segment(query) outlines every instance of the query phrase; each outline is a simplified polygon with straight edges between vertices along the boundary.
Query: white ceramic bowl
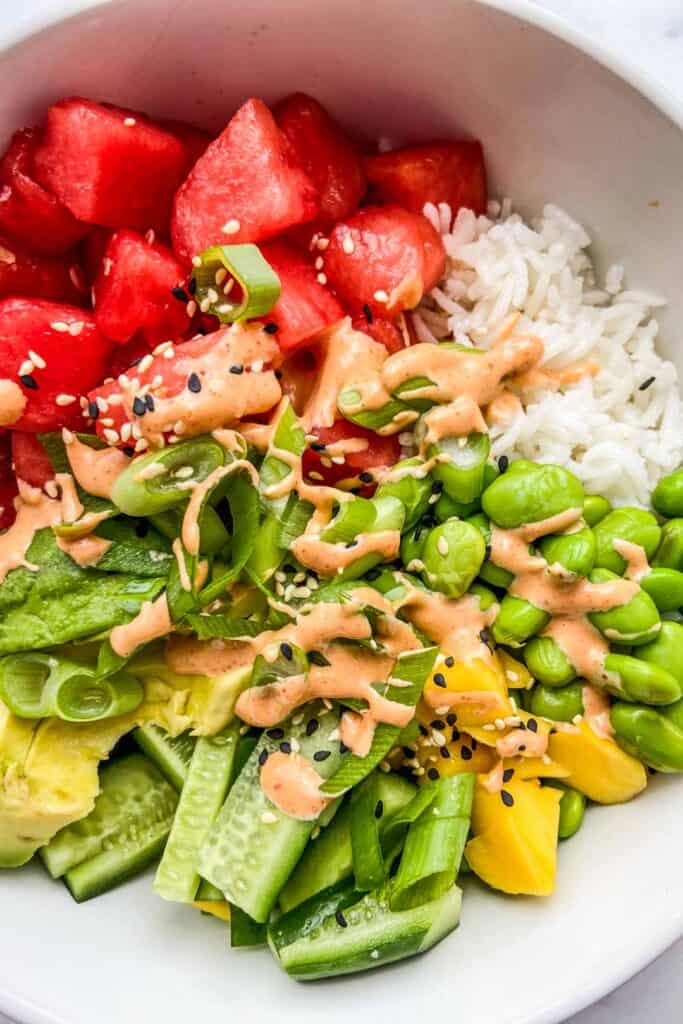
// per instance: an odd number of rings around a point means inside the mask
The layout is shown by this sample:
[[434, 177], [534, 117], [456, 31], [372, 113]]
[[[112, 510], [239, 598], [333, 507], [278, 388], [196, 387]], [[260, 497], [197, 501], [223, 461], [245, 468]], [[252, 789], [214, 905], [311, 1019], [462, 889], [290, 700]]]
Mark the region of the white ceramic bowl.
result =
[[[683, 348], [677, 349], [673, 326], [683, 321], [683, 290], [680, 286], [680, 239], [683, 226], [683, 135], [672, 103], [559, 23], [518, 0], [487, 5], [469, 0], [189, 0], [121, 0], [100, 5], [44, 1], [0, 26], [0, 43], [9, 44], [12, 31], [42, 30], [7, 50], [0, 60], [0, 136], [32, 120], [57, 96], [79, 93], [221, 129], [237, 104], [250, 93], [271, 99], [298, 88], [314, 93], [344, 121], [370, 135], [401, 140], [471, 133], [485, 142], [494, 191], [511, 195], [527, 214], [554, 199], [583, 220], [599, 240], [598, 257], [626, 262], [631, 280], [670, 296], [662, 346], [683, 371]], [[477, 1024], [537, 1024], [561, 1020], [596, 999], [647, 963], [683, 932], [683, 820], [679, 780], [658, 778], [643, 797], [625, 806], [590, 810], [584, 830], [561, 849], [557, 892], [550, 900], [506, 899], [468, 882], [461, 928], [426, 957], [354, 978], [303, 987], [283, 976], [267, 953], [229, 952], [224, 926], [152, 896], [149, 876], [79, 908], [36, 867], [0, 874], [0, 1010], [31, 1024], [172, 1024], [227, 1019], [314, 1022], [332, 1019], [367, 1024], [381, 1019], [454, 1018]]]

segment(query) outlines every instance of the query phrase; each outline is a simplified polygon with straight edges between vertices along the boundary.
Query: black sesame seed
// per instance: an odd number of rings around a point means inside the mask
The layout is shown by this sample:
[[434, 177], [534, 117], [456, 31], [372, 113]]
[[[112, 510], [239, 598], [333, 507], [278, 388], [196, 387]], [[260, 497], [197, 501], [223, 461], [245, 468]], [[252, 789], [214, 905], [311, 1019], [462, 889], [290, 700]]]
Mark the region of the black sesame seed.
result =
[[420, 723], [419, 722], [418, 727], [421, 735], [423, 736], [427, 736], [429, 735], [428, 731], [426, 727]]
[[274, 740], [281, 740], [284, 736], [284, 731], [281, 727], [276, 727], [267, 730], [267, 736]]
[[33, 390], [38, 390], [38, 384], [35, 379], [32, 375], [27, 374], [25, 375], [21, 375], [19, 379], [24, 387]]
[[141, 416], [145, 414], [147, 410], [147, 408], [145, 400], [139, 396], [136, 396], [133, 403], [133, 413], [137, 416]]
[[393, 878], [398, 871], [400, 865], [401, 855], [397, 854], [392, 861], [389, 871], [389, 878]]
[[482, 643], [487, 647], [491, 648], [491, 638], [489, 633], [486, 628], [481, 630], [479, 637]]
[[505, 455], [501, 455], [498, 460], [498, 466], [500, 473], [504, 473], [508, 469], [509, 463], [509, 458]]
[[196, 292], [197, 286], [197, 281], [193, 276], [188, 283], [188, 292], [193, 296]]
[[518, 746], [518, 751], [521, 752], [525, 751], [527, 749], [525, 744]]
[[444, 487], [443, 481], [439, 480], [435, 480], [432, 485], [432, 494], [442, 494]]
[[451, 756], [447, 746], [443, 746], [439, 748], [441, 757], [448, 760]]
[[445, 662], [446, 667], [451, 668], [454, 666], [455, 662], [454, 657], [449, 655], [445, 658]]
[[535, 733], [538, 731], [538, 724], [536, 720], [531, 717], [526, 724], [529, 730]]
[[312, 442], [310, 446], [312, 451], [320, 452], [325, 450], [326, 446], [324, 443], [318, 441]]
[[363, 304], [363, 312], [366, 320], [368, 324], [372, 324], [374, 319], [372, 311], [368, 304]]
[[459, 741], [461, 736], [460, 732], [457, 728], [453, 728], [452, 731], [452, 741], [457, 742]]
[[516, 727], [521, 730], [525, 730], [527, 727], [525, 723], [521, 721], [520, 721], [519, 725]]
[[348, 752], [350, 748], [342, 741], [339, 745], [339, 749], [341, 754]]
[[201, 390], [201, 382], [197, 374], [193, 372], [189, 375], [187, 385], [189, 391], [193, 393], [199, 393]]
[[326, 750], [319, 750], [314, 753], [313, 758], [314, 761], [319, 762], [325, 761], [330, 755], [332, 751]]
[[337, 923], [340, 927], [345, 928], [349, 925], [345, 918], [341, 910], [337, 910], [335, 913], [335, 919]]
[[292, 751], [291, 743], [288, 741], [282, 741], [279, 746], [280, 751], [285, 754], [290, 754]]
[[501, 790], [501, 798], [505, 806], [510, 807], [514, 806], [514, 799], [511, 793], [505, 790]]
[[141, 539], [145, 537], [149, 532], [149, 524], [147, 520], [141, 519], [136, 522], [135, 527], [135, 532], [137, 537]]
[[139, 365], [142, 361], [143, 356], [141, 356], [131, 362], [129, 368], [131, 368]]
[[374, 479], [373, 475], [369, 472], [365, 471], [359, 474], [359, 480], [364, 483], [372, 483]]
[[367, 581], [373, 581], [377, 579], [381, 576], [381, 570], [377, 568], [372, 568], [365, 574]]
[[378, 800], [375, 806], [374, 813], [375, 818], [379, 820], [383, 817], [384, 809], [383, 800]]
[[435, 781], [439, 779], [440, 775], [437, 769], [433, 767], [430, 767], [427, 773], [429, 780]]
[[153, 412], [155, 408], [155, 402], [153, 397], [151, 394], [147, 393], [144, 397], [145, 404], [148, 411]]
[[514, 774], [514, 769], [509, 768], [504, 770], [503, 775], [503, 782], [507, 783], [511, 780]]
[[349, 549], [354, 547], [358, 545], [358, 541], [359, 540], [355, 539], [346, 543], [346, 548]]
[[437, 730], [441, 731], [445, 728], [445, 724], [441, 719], [436, 719], [430, 722], [430, 727]]
[[485, 546], [485, 557], [488, 561], [490, 558], [492, 550], [490, 543]]
[[96, 402], [91, 400], [88, 405], [88, 415], [91, 419], [95, 420], [98, 418], [100, 410]]
[[312, 735], [316, 732], [319, 727], [319, 723], [316, 718], [312, 718], [307, 722], [306, 729], [306, 735], [310, 737]]
[[182, 302], [188, 302], [188, 296], [185, 290], [180, 286], [176, 286], [171, 289], [171, 293], [173, 297]]
[[471, 742], [471, 747], [473, 751], [476, 751], [478, 743], [479, 742], [475, 739], [477, 738], [472, 737]]
[[468, 746], [464, 745], [461, 748], [461, 756], [463, 760], [467, 761], [471, 759], [473, 755], [471, 750]]
[[411, 759], [415, 756], [415, 751], [410, 747], [405, 745], [401, 747], [406, 758]]
[[278, 329], [278, 324], [271, 322], [264, 325], [264, 331], [269, 334], [273, 334], [277, 333]]
[[283, 642], [280, 645], [280, 652], [287, 661], [291, 661], [293, 658], [293, 648], [289, 643]]
[[123, 452], [126, 456], [131, 457], [135, 454], [135, 450], [133, 446], [128, 445], [123, 447]]
[[268, 751], [265, 749], [260, 752], [258, 760], [259, 765], [262, 766], [266, 763], [269, 755]]
[[439, 672], [434, 674], [433, 679], [434, 684], [442, 688], [446, 688], [446, 682], [445, 678], [443, 674]]
[[274, 373], [275, 377], [279, 380], [282, 379], [282, 372], [279, 370], [275, 370]]
[[457, 713], [449, 713], [446, 718], [446, 721], [449, 726], [454, 726], [457, 720]]
[[240, 375], [244, 372], [244, 368], [242, 364], [234, 364], [230, 367], [229, 372], [236, 375]]
[[655, 382], [656, 378], [655, 376], [651, 376], [641, 383], [638, 389], [640, 391], [645, 391]]

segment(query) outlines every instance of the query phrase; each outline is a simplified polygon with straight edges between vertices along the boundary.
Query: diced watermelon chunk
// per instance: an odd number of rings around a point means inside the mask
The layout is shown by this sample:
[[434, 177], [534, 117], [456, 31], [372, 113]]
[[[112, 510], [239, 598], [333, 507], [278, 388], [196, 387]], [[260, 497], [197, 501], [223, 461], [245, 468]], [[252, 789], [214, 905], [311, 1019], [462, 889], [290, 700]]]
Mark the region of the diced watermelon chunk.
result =
[[12, 458], [13, 468], [16, 476], [34, 487], [42, 488], [48, 481], [54, 478], [54, 470], [45, 450], [35, 434], [21, 431], [13, 430], [11, 434]]
[[396, 206], [362, 208], [351, 218], [336, 225], [330, 236], [329, 245], [324, 254], [324, 271], [331, 286], [344, 305], [356, 313], [361, 313], [366, 305], [373, 316], [381, 318], [392, 317], [404, 310], [416, 307], [423, 295], [435, 285], [443, 274], [445, 263], [445, 252], [441, 238], [424, 217]]
[[352, 325], [355, 329], [368, 335], [376, 341], [384, 345], [391, 354], [403, 349], [406, 345], [403, 333], [397, 323], [389, 319], [372, 316], [369, 321], [365, 314], [352, 318]]
[[170, 212], [174, 194], [186, 172], [188, 156], [184, 145], [176, 136], [160, 127], [144, 115], [80, 98], [71, 98], [60, 101], [48, 109], [44, 139], [36, 152], [34, 163], [37, 180], [53, 192], [81, 221], [114, 228], [127, 227], [145, 231], [151, 228], [161, 233], [167, 232]]
[[[183, 333], [189, 321], [186, 309], [188, 299], [182, 295], [183, 271], [170, 249], [156, 241], [149, 241], [135, 232], [126, 229], [113, 233], [101, 262], [94, 289], [94, 315], [98, 328], [108, 338], [120, 344], [126, 344], [139, 332], [151, 347], [163, 340], [174, 339]], [[173, 295], [173, 288], [180, 288], [180, 299]]]
[[277, 327], [276, 337], [281, 350], [285, 357], [314, 340], [326, 329], [344, 317], [344, 311], [329, 290], [318, 282], [316, 272], [310, 261], [292, 245], [279, 240], [261, 245], [261, 251], [280, 278], [281, 294], [273, 310], [263, 321]]
[[40, 432], [83, 423], [78, 399], [103, 377], [110, 356], [111, 346], [101, 334], [90, 314], [76, 307], [32, 298], [8, 298], [0, 301], [0, 378], [10, 379], [19, 385], [27, 401], [23, 415], [10, 426], [21, 431]]
[[[121, 431], [125, 424], [129, 422], [127, 414], [121, 403], [122, 389], [117, 379], [109, 379], [105, 382], [92, 390], [87, 394], [88, 404], [83, 413], [88, 429], [94, 429], [97, 435], [110, 444], [121, 444]], [[114, 401], [110, 404], [113, 395]]]
[[370, 184], [373, 201], [398, 204], [419, 214], [427, 202], [437, 204], [441, 202], [449, 203], [454, 215], [462, 206], [471, 209], [477, 214], [484, 213], [486, 208], [486, 176], [483, 152], [481, 142], [465, 140], [412, 146], [366, 158], [365, 171]]
[[65, 301], [75, 305], [85, 303], [88, 289], [84, 289], [81, 269], [77, 263], [60, 258], [29, 254], [15, 243], [5, 239], [0, 239], [0, 298], [7, 296], [29, 296], [58, 301]]
[[349, 216], [357, 207], [365, 191], [366, 184], [361, 155], [348, 137], [317, 100], [302, 93], [296, 93], [283, 100], [274, 110], [278, 125], [289, 141], [299, 163], [317, 188], [320, 198], [320, 213], [313, 227], [324, 229]]
[[95, 227], [80, 246], [82, 260], [89, 285], [93, 286], [102, 266], [102, 262], [108, 245], [113, 233], [111, 229]]
[[171, 227], [174, 251], [182, 263], [188, 266], [192, 257], [211, 245], [261, 241], [315, 217], [319, 207], [317, 190], [308, 176], [297, 163], [289, 143], [277, 126], [272, 114], [261, 100], [251, 98], [239, 109], [220, 136], [211, 143], [180, 188], [175, 200]]
[[66, 252], [85, 236], [90, 229], [89, 225], [77, 220], [67, 208], [53, 195], [42, 187], [33, 176], [33, 159], [38, 139], [35, 129], [28, 128], [16, 132], [12, 138], [9, 148], [0, 162], [0, 232], [15, 240], [32, 253], [47, 255], [56, 255]]
[[16, 514], [14, 506], [14, 499], [18, 492], [15, 474], [12, 468], [11, 436], [9, 432], [0, 433], [0, 532], [10, 527], [14, 521]]
[[195, 126], [182, 121], [168, 120], [159, 121], [161, 127], [172, 134], [182, 142], [186, 152], [186, 175], [190, 171], [199, 158], [206, 150], [212, 140], [211, 136]]
[[[363, 493], [373, 493], [375, 485], [372, 478], [377, 470], [394, 465], [400, 459], [400, 446], [396, 436], [381, 436], [340, 418], [330, 427], [313, 427], [311, 433], [317, 435], [317, 443], [328, 446], [337, 442], [352, 439], [358, 439], [368, 442], [365, 450], [346, 453], [342, 464], [332, 462], [325, 450], [307, 448], [303, 457], [303, 471], [309, 477], [312, 470], [316, 475], [312, 479], [319, 482], [321, 477], [325, 484], [332, 485], [343, 479], [358, 477], [363, 474], [359, 482], [367, 488]], [[364, 478], [367, 473], [371, 478]]]

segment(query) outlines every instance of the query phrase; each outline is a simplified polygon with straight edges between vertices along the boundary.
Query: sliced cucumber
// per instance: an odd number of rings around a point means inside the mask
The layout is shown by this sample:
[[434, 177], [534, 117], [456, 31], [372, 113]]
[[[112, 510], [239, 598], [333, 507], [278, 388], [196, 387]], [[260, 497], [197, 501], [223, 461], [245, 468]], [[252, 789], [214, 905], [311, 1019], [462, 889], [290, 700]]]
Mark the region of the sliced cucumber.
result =
[[[328, 778], [337, 768], [341, 760], [340, 743], [330, 735], [338, 726], [338, 712], [326, 710], [320, 702], [315, 702], [296, 715], [296, 726], [291, 719], [283, 727], [284, 736], [278, 731], [275, 738], [265, 731], [231, 790], [201, 850], [198, 867], [200, 874], [223, 892], [229, 901], [238, 906], [257, 922], [264, 922], [276, 903], [281, 889], [304, 849], [315, 823], [288, 817], [269, 800], [260, 785], [260, 758], [279, 749], [281, 743], [287, 742], [305, 758], [312, 759], [316, 751], [330, 751], [326, 760], [313, 762], [322, 778]], [[314, 717], [319, 721], [319, 727], [307, 736], [308, 724]]]
[[[319, 901], [335, 891], [329, 890], [281, 918], [268, 928], [268, 941], [274, 954], [287, 973], [299, 980], [311, 980], [365, 970], [426, 951], [457, 926], [461, 907], [461, 891], [455, 885], [438, 899], [406, 911], [392, 912], [389, 906], [390, 882], [379, 890], [367, 894], [348, 906], [349, 897], [342, 886], [336, 900], [327, 899], [326, 911], [336, 904], [336, 908], [321, 919]], [[292, 915], [298, 915], [294, 921], [290, 920]]]
[[134, 753], [115, 761], [103, 765], [100, 774], [101, 791], [90, 815], [62, 829], [39, 854], [52, 878], [59, 878], [79, 864], [96, 856], [113, 844], [123, 835], [146, 827], [153, 822], [170, 820], [176, 805], [176, 794], [152, 762], [139, 753]]
[[203, 879], [201, 879], [196, 896], [196, 901], [206, 901], [211, 902], [220, 901], [224, 901], [225, 898], [223, 894], [219, 889]]
[[76, 902], [81, 902], [102, 894], [138, 874], [159, 857], [163, 850], [171, 828], [172, 814], [165, 820], [157, 822], [145, 829], [136, 831], [128, 835], [113, 847], [84, 862], [73, 868], [65, 874], [64, 880]]
[[195, 738], [187, 731], [174, 738], [169, 736], [162, 728], [153, 724], [146, 724], [134, 729], [133, 736], [138, 745], [142, 750], [157, 766], [179, 793], [182, 789], [196, 742]]
[[239, 738], [239, 721], [235, 721], [215, 737], [202, 737], [197, 741], [174, 819], [170, 835], [154, 883], [154, 891], [164, 899], [180, 902], [193, 902], [200, 882], [197, 864], [200, 849], [224, 801], [231, 781]]
[[[324, 830], [316, 840], [310, 841], [304, 853], [280, 894], [280, 906], [285, 913], [321, 891], [330, 887], [351, 876], [353, 868], [350, 821], [350, 805], [347, 799], [328, 828]], [[380, 836], [385, 832], [394, 815], [411, 801], [416, 792], [415, 786], [398, 775], [380, 773], [377, 778], [378, 799], [382, 801], [382, 815], [380, 819]]]

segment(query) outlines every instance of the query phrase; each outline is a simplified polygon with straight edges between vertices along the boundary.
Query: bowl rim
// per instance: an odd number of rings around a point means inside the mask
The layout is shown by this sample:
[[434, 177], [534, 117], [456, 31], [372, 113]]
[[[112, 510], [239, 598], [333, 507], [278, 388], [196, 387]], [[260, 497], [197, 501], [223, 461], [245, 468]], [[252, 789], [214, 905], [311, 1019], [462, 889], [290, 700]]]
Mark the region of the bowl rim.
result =
[[[536, 27], [565, 42], [606, 68], [647, 100], [677, 128], [683, 133], [683, 103], [657, 77], [641, 68], [636, 62], [615, 52], [608, 46], [592, 38], [582, 28], [577, 28], [562, 16], [539, 6], [532, 0], [467, 0], [482, 7], [489, 8]], [[683, 935], [683, 916], [674, 917], [644, 956], [642, 948], [631, 951], [629, 955], [602, 972], [599, 978], [581, 991], [563, 995], [552, 1005], [526, 1019], [526, 1024], [556, 1024], [592, 1005], [643, 970]], [[17, 24], [0, 27], [0, 60], [32, 38], [48, 32], [57, 25], [73, 20], [87, 12], [114, 6], [121, 6], [124, 0], [46, 0], [35, 13], [21, 16]], [[31, 1000], [0, 985], [0, 1011], [21, 1024], [70, 1024], [64, 1018], [42, 1008]]]

